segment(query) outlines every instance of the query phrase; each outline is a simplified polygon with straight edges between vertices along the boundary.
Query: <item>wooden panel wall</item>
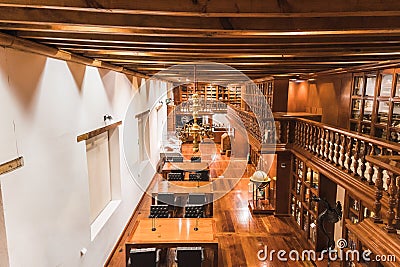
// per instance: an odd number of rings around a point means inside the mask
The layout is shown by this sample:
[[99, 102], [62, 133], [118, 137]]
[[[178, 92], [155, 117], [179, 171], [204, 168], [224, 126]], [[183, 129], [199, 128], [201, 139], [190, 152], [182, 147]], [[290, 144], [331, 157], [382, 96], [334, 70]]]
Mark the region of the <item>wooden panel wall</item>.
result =
[[308, 112], [318, 114], [322, 114], [322, 122], [338, 127], [346, 128], [348, 124], [349, 116], [350, 95], [351, 81], [351, 74], [343, 74], [339, 75], [334, 75], [317, 78], [315, 82], [289, 82], [288, 109], [289, 112]]

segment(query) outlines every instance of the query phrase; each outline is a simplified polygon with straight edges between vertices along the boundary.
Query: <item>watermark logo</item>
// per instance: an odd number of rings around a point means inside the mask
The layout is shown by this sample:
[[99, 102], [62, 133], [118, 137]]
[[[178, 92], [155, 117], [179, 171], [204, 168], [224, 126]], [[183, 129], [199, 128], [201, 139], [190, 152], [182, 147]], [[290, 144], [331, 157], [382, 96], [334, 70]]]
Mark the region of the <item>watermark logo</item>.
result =
[[351, 248], [345, 250], [348, 246], [347, 240], [343, 239], [339, 239], [336, 243], [336, 247], [339, 249], [330, 249], [324, 250], [318, 253], [314, 250], [302, 250], [304, 251], [292, 250], [288, 251], [284, 250], [268, 250], [268, 246], [264, 244], [264, 248], [257, 252], [257, 256], [258, 260], [263, 261], [273, 261], [276, 259], [281, 262], [294, 261], [322, 261], [328, 258], [332, 262], [340, 260], [340, 261], [361, 262], [359, 261], [368, 262], [396, 262], [396, 258], [395, 255], [373, 255], [371, 250], [365, 250], [360, 252], [359, 250]]

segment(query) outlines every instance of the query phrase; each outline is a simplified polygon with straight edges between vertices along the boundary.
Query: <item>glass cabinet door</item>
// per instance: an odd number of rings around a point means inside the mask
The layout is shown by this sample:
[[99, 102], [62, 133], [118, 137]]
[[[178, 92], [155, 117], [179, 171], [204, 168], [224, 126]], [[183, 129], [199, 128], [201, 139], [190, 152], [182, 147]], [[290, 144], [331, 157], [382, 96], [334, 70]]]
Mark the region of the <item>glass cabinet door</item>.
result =
[[378, 101], [378, 110], [377, 119], [377, 123], [381, 123], [386, 124], [388, 123], [389, 105], [389, 101]]
[[392, 119], [391, 126], [394, 127], [399, 127], [400, 129], [400, 102], [394, 102], [393, 105]]
[[382, 77], [381, 81], [380, 90], [379, 96], [388, 97], [392, 96], [391, 95], [391, 90], [392, 86], [393, 76], [392, 74], [382, 74], [381, 77]]
[[358, 76], [354, 77], [354, 83], [352, 95], [357, 96], [361, 96], [362, 94], [364, 82], [364, 80], [363, 76]]
[[355, 100], [352, 100], [352, 106], [351, 115], [351, 119], [358, 119], [360, 118], [361, 110], [361, 100], [357, 99], [353, 99]]
[[395, 93], [395, 97], [400, 97], [400, 75], [398, 74], [396, 74], [396, 84]]
[[373, 108], [373, 100], [365, 100], [364, 103], [364, 109], [363, 120], [366, 121], [371, 121]]
[[374, 96], [376, 80], [376, 75], [374, 74], [368, 74], [366, 79], [366, 83], [365, 96]]

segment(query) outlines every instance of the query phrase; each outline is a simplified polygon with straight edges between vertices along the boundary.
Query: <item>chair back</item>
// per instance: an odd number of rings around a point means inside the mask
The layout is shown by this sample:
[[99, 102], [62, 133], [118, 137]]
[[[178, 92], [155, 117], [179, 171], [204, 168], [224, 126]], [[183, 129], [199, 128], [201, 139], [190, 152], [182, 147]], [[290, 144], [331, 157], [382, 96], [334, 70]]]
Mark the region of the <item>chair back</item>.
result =
[[156, 248], [145, 248], [143, 249], [132, 249], [131, 248], [129, 257], [130, 259], [130, 266], [133, 267], [144, 267], [142, 266], [156, 267], [157, 265], [157, 253]]
[[184, 217], [187, 218], [203, 218], [204, 216], [204, 209], [203, 205], [186, 205], [185, 208], [185, 212]]
[[178, 267], [200, 267], [202, 266], [202, 262], [204, 259], [203, 249], [200, 247], [177, 247], [176, 252], [176, 260], [178, 264]]
[[197, 156], [192, 156], [191, 158], [191, 162], [201, 162], [201, 157]]
[[209, 181], [210, 179], [209, 174], [210, 174], [208, 170], [200, 170], [202, 171], [197, 171], [198, 175], [199, 174], [201, 181]]
[[169, 216], [169, 212], [168, 205], [151, 205], [150, 210], [150, 214], [149, 218], [168, 218]]
[[189, 181], [200, 181], [202, 180], [201, 173], [190, 173], [189, 176]]
[[167, 178], [168, 180], [173, 181], [179, 181], [183, 180], [183, 176], [184, 177], [182, 173], [181, 172], [177, 173], [172, 172], [168, 173]]

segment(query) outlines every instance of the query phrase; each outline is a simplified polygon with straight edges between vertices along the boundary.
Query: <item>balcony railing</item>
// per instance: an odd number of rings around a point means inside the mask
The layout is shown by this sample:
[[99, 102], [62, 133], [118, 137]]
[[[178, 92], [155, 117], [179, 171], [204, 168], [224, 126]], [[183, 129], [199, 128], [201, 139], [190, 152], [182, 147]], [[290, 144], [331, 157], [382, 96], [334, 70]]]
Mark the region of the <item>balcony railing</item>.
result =
[[[354, 179], [374, 189], [375, 194], [374, 197], [373, 209], [374, 215], [373, 219], [375, 223], [382, 223], [385, 217], [387, 224], [386, 230], [391, 233], [399, 229], [400, 223], [400, 167], [395, 167], [394, 160], [400, 160], [400, 148], [399, 144], [386, 142], [379, 139], [373, 138], [333, 127], [317, 122], [309, 120], [296, 118], [290, 119], [276, 119], [278, 126], [276, 141], [287, 144], [287, 148], [292, 148], [298, 151], [306, 152], [338, 169]], [[382, 198], [388, 198], [388, 211], [383, 216], [382, 211]]]

